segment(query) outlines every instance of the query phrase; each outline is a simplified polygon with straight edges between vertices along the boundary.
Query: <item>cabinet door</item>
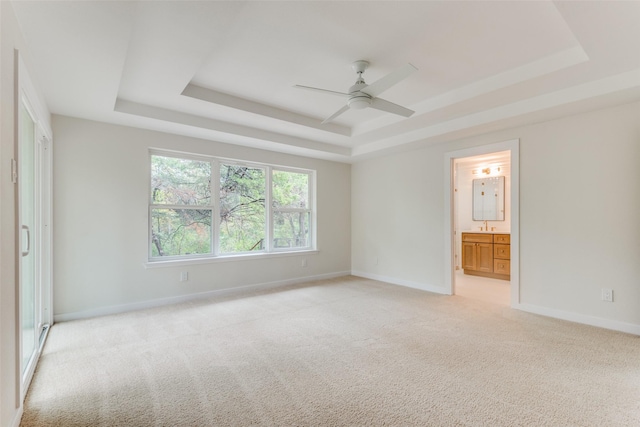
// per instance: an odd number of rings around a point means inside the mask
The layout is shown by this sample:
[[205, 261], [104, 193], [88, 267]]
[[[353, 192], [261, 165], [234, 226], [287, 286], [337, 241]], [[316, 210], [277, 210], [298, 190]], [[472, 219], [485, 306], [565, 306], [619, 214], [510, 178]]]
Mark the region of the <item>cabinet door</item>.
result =
[[476, 263], [477, 265], [476, 256], [476, 243], [468, 242], [462, 242], [462, 268], [466, 270], [476, 270]]
[[477, 270], [484, 272], [493, 272], [493, 260], [494, 262], [493, 253], [493, 244], [485, 243], [477, 243], [476, 251], [477, 263]]

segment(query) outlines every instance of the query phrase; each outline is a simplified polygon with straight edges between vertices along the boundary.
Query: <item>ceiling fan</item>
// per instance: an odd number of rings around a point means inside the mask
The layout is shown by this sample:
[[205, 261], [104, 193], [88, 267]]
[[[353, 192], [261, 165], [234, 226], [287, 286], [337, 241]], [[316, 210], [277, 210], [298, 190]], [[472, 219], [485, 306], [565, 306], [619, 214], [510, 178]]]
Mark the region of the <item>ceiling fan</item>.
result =
[[346, 105], [324, 120], [322, 124], [329, 122], [350, 109], [362, 109], [370, 107], [376, 109], [410, 118], [414, 111], [377, 97], [380, 94], [401, 81], [417, 70], [412, 64], [408, 64], [386, 75], [370, 85], [366, 85], [362, 75], [369, 65], [369, 61], [359, 60], [352, 63], [352, 68], [358, 75], [357, 79], [354, 85], [349, 88], [348, 93], [339, 92], [313, 87], [299, 85], [295, 85], [296, 88], [311, 90], [344, 97], [348, 98]]

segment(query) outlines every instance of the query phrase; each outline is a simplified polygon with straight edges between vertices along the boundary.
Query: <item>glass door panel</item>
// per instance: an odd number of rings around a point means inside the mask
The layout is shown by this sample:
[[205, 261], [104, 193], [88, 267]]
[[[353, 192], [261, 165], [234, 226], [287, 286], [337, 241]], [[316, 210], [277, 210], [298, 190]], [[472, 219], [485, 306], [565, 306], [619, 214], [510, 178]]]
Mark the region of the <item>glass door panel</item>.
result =
[[35, 242], [36, 234], [36, 128], [35, 123], [31, 115], [24, 105], [21, 105], [20, 116], [19, 188], [21, 237], [20, 242], [21, 261], [20, 272], [20, 309], [22, 341], [21, 354], [21, 365], [22, 373], [24, 376], [36, 351], [39, 337], [39, 316], [37, 308], [36, 261], [37, 252]]

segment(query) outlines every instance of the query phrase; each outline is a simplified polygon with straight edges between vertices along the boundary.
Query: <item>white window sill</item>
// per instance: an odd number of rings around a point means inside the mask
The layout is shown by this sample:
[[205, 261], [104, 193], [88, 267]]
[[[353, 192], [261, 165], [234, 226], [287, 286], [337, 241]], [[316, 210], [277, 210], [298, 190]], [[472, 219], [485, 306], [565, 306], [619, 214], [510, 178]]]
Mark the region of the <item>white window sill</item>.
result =
[[279, 252], [261, 253], [253, 254], [228, 255], [213, 257], [208, 257], [185, 259], [162, 260], [143, 262], [145, 269], [172, 267], [176, 267], [188, 265], [205, 264], [210, 264], [222, 262], [243, 261], [294, 256], [319, 254], [318, 250], [312, 249], [314, 250], [306, 250]]

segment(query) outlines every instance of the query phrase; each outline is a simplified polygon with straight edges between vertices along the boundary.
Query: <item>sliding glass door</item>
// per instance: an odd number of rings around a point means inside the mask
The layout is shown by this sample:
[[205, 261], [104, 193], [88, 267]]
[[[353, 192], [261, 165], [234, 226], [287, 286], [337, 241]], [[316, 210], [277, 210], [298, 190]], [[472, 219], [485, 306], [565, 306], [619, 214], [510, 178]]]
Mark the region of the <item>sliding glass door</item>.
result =
[[39, 320], [37, 315], [36, 264], [36, 243], [34, 239], [36, 235], [35, 212], [36, 206], [36, 179], [35, 175], [36, 131], [35, 121], [25, 105], [21, 103], [20, 116], [20, 132], [19, 174], [21, 241], [20, 239], [21, 265], [20, 288], [21, 310], [22, 356], [21, 369], [24, 376], [37, 347], [37, 332]]
[[47, 240], [48, 195], [46, 182], [47, 176], [47, 141], [39, 126], [26, 98], [22, 98], [19, 110], [19, 154], [18, 158], [19, 220], [20, 233], [19, 246], [20, 258], [19, 281], [21, 345], [20, 350], [21, 370], [23, 386], [28, 384], [33, 373], [43, 333], [47, 329], [49, 304], [46, 298], [49, 294], [45, 286], [48, 282], [48, 273], [45, 267], [48, 256], [43, 240]]

